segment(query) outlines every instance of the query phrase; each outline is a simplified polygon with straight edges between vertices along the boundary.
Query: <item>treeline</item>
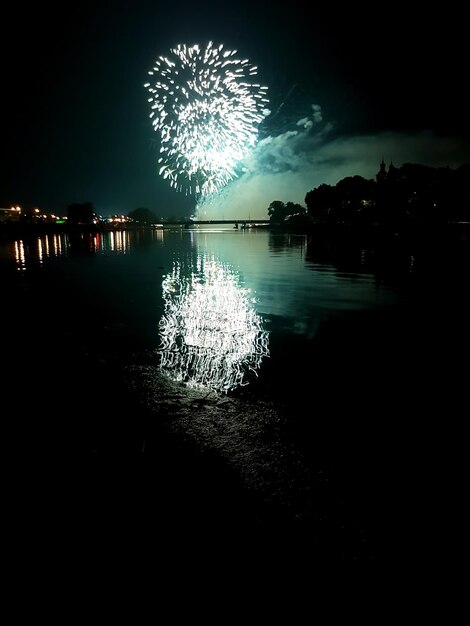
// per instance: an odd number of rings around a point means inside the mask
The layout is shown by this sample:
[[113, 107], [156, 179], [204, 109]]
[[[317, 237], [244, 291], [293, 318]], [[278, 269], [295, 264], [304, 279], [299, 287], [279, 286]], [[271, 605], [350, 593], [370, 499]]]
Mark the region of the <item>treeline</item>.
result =
[[[67, 208], [67, 216], [69, 224], [89, 224], [96, 223], [99, 219], [92, 202], [85, 202], [83, 203], [76, 203], [70, 204]], [[134, 222], [146, 225], [157, 222], [158, 218], [156, 214], [147, 208], [139, 208], [132, 211], [128, 212], [127, 217]]]
[[436, 225], [452, 222], [470, 221], [470, 164], [463, 165], [456, 169], [431, 167], [417, 164], [405, 164], [401, 167], [389, 166], [388, 171], [383, 160], [375, 179], [366, 179], [357, 175], [344, 178], [335, 185], [322, 184], [306, 193], [305, 200], [306, 208], [298, 204], [275, 201], [267, 208], [271, 223], [277, 225], [292, 225], [307, 226], [311, 224], [347, 225], [360, 227], [379, 226], [400, 230], [425, 224]]

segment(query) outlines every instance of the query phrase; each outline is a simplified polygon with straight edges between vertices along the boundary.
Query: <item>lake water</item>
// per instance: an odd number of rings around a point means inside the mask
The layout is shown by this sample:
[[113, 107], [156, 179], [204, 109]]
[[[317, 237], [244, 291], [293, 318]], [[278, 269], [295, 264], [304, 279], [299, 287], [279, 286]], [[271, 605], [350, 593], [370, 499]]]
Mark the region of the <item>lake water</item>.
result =
[[239, 230], [215, 227], [110, 233], [48, 234], [0, 242], [0, 275], [2, 283], [3, 415], [12, 432], [4, 438], [14, 522], [21, 529], [32, 512], [42, 519], [59, 518], [63, 525], [77, 524], [108, 542], [110, 526], [150, 546], [157, 537], [191, 545], [202, 536], [250, 537], [259, 546], [275, 535], [279, 550], [330, 559], [380, 559], [395, 541], [412, 540], [419, 507], [442, 497], [439, 482], [460, 471], [459, 437], [468, 377], [468, 242], [454, 242], [444, 249], [430, 247], [376, 249], [259, 229]]

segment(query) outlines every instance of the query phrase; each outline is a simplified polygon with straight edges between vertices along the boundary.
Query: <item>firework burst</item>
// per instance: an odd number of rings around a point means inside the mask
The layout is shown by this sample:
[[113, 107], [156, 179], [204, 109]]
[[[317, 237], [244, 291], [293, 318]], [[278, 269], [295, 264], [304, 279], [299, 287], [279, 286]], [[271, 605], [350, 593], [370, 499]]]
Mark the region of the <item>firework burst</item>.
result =
[[143, 85], [149, 92], [150, 115], [154, 129], [160, 136], [159, 172], [175, 190], [204, 197], [220, 189], [237, 176], [237, 167], [256, 144], [259, 124], [267, 113], [267, 88], [253, 81], [258, 69], [246, 59], [236, 59], [236, 51], [224, 50], [222, 45], [215, 47], [211, 41], [204, 50], [197, 46], [180, 45], [171, 49], [168, 57], [159, 57], [149, 74], [154, 82]]

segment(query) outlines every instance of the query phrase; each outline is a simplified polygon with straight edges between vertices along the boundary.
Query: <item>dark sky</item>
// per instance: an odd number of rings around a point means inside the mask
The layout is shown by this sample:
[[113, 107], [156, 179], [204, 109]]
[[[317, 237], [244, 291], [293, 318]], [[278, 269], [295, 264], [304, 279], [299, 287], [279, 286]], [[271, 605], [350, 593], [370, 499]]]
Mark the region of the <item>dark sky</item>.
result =
[[157, 173], [158, 141], [148, 117], [147, 93], [143, 85], [155, 59], [177, 43], [222, 43], [258, 66], [260, 83], [268, 85], [271, 114], [262, 124], [259, 137], [280, 134], [305, 115], [312, 103], [320, 104], [324, 118], [335, 122], [331, 138], [407, 134], [411, 137], [430, 130], [437, 144], [449, 137], [458, 139], [458, 159], [470, 160], [467, 30], [463, 8], [446, 3], [418, 14], [410, 3], [380, 3], [366, 9], [353, 6], [304, 7], [305, 1], [293, 0], [282, 3], [241, 0], [237, 2], [166, 2], [136, 0], [129, 2], [77, 2], [63, 7], [47, 2], [11, 7], [2, 18], [0, 49], [2, 85], [0, 207], [18, 204], [39, 206], [49, 211], [62, 212], [72, 202], [92, 201], [99, 213], [127, 212], [144, 205], [162, 215], [179, 215], [191, 212], [192, 200], [172, 190]]

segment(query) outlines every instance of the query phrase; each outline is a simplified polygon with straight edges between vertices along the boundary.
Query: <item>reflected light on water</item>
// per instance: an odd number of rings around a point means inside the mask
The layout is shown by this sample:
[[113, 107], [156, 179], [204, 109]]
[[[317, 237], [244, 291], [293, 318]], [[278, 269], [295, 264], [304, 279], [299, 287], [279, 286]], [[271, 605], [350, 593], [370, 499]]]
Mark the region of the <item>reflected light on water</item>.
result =
[[[77, 255], [99, 252], [111, 252], [121, 254], [128, 254], [139, 241], [139, 233], [133, 233], [124, 230], [105, 233], [96, 233], [86, 232], [72, 233], [72, 237], [65, 233], [53, 233], [41, 234], [35, 237], [30, 236], [26, 239], [18, 239], [5, 242], [0, 248], [0, 258], [4, 257], [13, 261], [18, 271], [24, 272], [35, 267], [43, 267], [48, 259], [70, 256], [71, 252]], [[163, 235], [156, 231], [151, 233], [152, 238], [163, 242]]]
[[26, 268], [25, 258], [24, 245], [22, 240], [14, 241], [15, 251], [15, 259], [18, 266], [18, 271], [24, 271]]
[[43, 252], [43, 246], [41, 238], [39, 236], [38, 241], [38, 257], [40, 265], [44, 264], [43, 263], [43, 259], [44, 255]]
[[124, 230], [122, 231], [113, 231], [109, 232], [107, 236], [107, 241], [104, 237], [100, 239], [99, 246], [97, 246], [97, 249], [104, 250], [108, 249], [114, 252], [126, 253], [130, 251], [130, 245], [129, 232]]
[[262, 319], [255, 311], [249, 289], [240, 287], [238, 276], [232, 268], [212, 257], [198, 256], [195, 263], [174, 262], [172, 272], [165, 276], [162, 285], [165, 311], [159, 324], [160, 337], [159, 364], [162, 371], [173, 380], [185, 383], [188, 387], [206, 388], [225, 393], [239, 386], [249, 384], [248, 373], [257, 373], [263, 357], [269, 356], [268, 333], [262, 329]]
[[59, 234], [57, 237], [57, 239], [58, 255], [61, 256], [63, 252], [62, 249], [62, 239]]
[[55, 234], [53, 235], [43, 235], [25, 242], [22, 240], [16, 240], [11, 244], [7, 244], [13, 246], [13, 252], [18, 270], [25, 271], [35, 266], [36, 264], [42, 267], [46, 259], [50, 257], [59, 257], [63, 255], [67, 252], [67, 237], [63, 234]]

